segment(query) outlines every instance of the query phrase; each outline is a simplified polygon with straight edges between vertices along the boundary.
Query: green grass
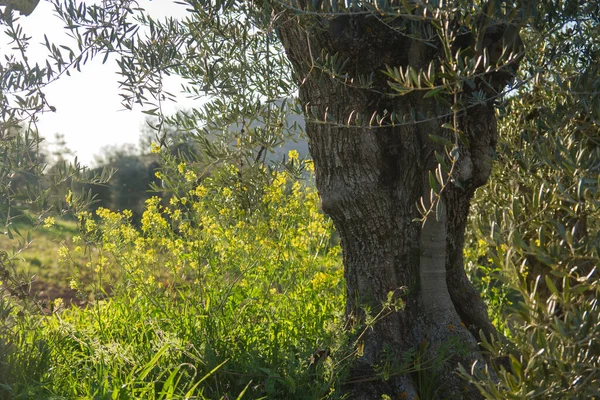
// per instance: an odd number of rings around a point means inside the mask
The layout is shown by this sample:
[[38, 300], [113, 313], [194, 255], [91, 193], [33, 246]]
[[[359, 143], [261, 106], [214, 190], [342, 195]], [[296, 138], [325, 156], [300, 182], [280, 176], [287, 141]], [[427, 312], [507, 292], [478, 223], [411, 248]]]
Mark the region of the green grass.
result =
[[[16, 267], [23, 272], [37, 274], [35, 279], [53, 285], [58, 296], [71, 284], [88, 300], [84, 307], [70, 307], [54, 301], [45, 316], [27, 313], [12, 300], [12, 309], [5, 314], [0, 339], [0, 364], [7, 366], [3, 376], [0, 370], [0, 397], [125, 399], [152, 398], [255, 398], [308, 399], [339, 396], [337, 384], [351, 353], [341, 315], [344, 305], [340, 248], [331, 242], [332, 225], [318, 210], [318, 198], [314, 190], [288, 181], [284, 174], [278, 174], [251, 211], [243, 207], [232, 190], [192, 189], [163, 207], [157, 199], [148, 203], [140, 229], [128, 223], [129, 214], [100, 210], [96, 219], [86, 213], [80, 214], [78, 224], [58, 222], [53, 228], [38, 230]], [[312, 355], [327, 353], [318, 360]]]

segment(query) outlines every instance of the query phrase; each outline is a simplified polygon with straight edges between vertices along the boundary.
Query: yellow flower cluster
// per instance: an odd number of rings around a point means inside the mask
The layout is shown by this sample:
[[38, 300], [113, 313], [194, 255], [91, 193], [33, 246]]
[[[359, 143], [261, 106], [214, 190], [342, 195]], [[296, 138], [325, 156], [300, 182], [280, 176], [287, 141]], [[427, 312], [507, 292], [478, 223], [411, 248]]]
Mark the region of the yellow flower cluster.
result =
[[63, 245], [59, 247], [57, 252], [58, 254], [58, 258], [59, 262], [64, 262], [68, 259], [69, 255], [69, 249], [65, 246]]
[[50, 228], [55, 225], [56, 222], [54, 217], [48, 217], [44, 219], [44, 228]]
[[[248, 187], [238, 181], [230, 187], [214, 187], [207, 181], [170, 198], [166, 206], [159, 197], [149, 198], [138, 229], [131, 223], [132, 211], [114, 212], [101, 207], [95, 212], [100, 221], [95, 222], [89, 214], [79, 216], [84, 228], [83, 237], [91, 232], [100, 232], [95, 236], [100, 242], [89, 269], [98, 274], [110, 275], [117, 271], [140, 295], [163, 289], [177, 282], [197, 283], [200, 291], [203, 282], [210, 278], [224, 288], [235, 284], [237, 289], [244, 293], [240, 298], [253, 298], [264, 292], [275, 297], [284, 295], [291, 299], [303, 299], [307, 290], [315, 296], [328, 290], [328, 295], [342, 296], [342, 273], [339, 246], [329, 246], [332, 224], [319, 210], [319, 199], [315, 189], [292, 179], [284, 172], [263, 172], [270, 174], [270, 181], [258, 190], [252, 188], [252, 193], [259, 193], [256, 201], [248, 203]], [[295, 285], [293, 289], [273, 284], [277, 280], [293, 282], [302, 277], [307, 285]], [[175, 167], [189, 181], [197, 179], [184, 162]], [[228, 166], [226, 172], [237, 178], [237, 167]], [[80, 285], [72, 279], [71, 286], [76, 288]], [[291, 153], [289, 159], [297, 159], [297, 154]], [[74, 238], [74, 244], [81, 242], [82, 238]], [[67, 257], [67, 252], [60, 257]]]
[[160, 150], [161, 148], [157, 143], [153, 142], [151, 144], [151, 152], [152, 154], [156, 154], [160, 153]]

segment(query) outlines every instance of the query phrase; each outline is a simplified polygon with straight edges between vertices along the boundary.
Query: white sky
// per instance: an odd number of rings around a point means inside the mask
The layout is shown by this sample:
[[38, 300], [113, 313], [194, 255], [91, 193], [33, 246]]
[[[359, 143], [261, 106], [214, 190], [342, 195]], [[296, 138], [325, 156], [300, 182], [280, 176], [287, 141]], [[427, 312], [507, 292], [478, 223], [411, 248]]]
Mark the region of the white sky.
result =
[[[40, 134], [46, 138], [51, 146], [55, 133], [62, 133], [71, 149], [83, 164], [91, 165], [95, 154], [99, 154], [104, 146], [129, 143], [137, 146], [141, 129], [146, 119], [139, 106], [132, 111], [124, 111], [120, 103], [118, 84], [119, 75], [116, 74], [118, 67], [114, 59], [102, 64], [101, 56], [82, 67], [81, 73], [74, 70], [70, 76], [63, 75], [59, 80], [49, 85], [45, 90], [49, 103], [56, 107], [56, 112], [41, 114], [38, 126]], [[29, 53], [31, 58], [43, 65], [48, 52], [42, 44], [45, 33], [52, 44], [70, 43], [60, 20], [54, 15], [52, 6], [47, 0], [42, 0], [32, 14], [19, 20], [26, 34], [32, 37]], [[139, 0], [139, 6], [145, 8], [153, 17], [172, 16], [183, 16], [186, 9], [170, 0]], [[163, 109], [168, 113], [173, 112], [178, 108], [188, 108], [194, 103], [182, 95], [178, 99], [179, 106], [173, 103], [167, 103]], [[179, 93], [179, 85], [175, 79], [167, 83], [165, 89], [172, 93]]]

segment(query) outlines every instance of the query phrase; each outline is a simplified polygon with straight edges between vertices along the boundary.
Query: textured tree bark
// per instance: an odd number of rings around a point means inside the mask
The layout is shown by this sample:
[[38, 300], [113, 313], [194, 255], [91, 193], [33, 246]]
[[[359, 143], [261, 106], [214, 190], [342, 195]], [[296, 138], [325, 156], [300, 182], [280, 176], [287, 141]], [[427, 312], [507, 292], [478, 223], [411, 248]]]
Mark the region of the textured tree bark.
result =
[[[341, 239], [347, 292], [346, 315], [352, 321], [361, 321], [367, 309], [371, 315], [376, 315], [391, 292], [393, 297], [407, 290], [404, 309], [390, 313], [371, 327], [362, 338], [364, 353], [353, 367], [345, 389], [353, 399], [380, 399], [382, 394], [397, 398], [414, 399], [418, 398], [469, 399], [479, 398], [477, 391], [460, 380], [454, 372], [458, 362], [468, 366], [475, 361], [482, 361], [477, 345], [480, 329], [489, 336], [497, 333], [488, 318], [485, 306], [465, 275], [462, 254], [466, 221], [471, 198], [476, 188], [487, 181], [491, 167], [491, 152], [496, 140], [495, 114], [491, 104], [476, 106], [460, 116], [459, 125], [468, 137], [468, 144], [460, 148], [461, 156], [456, 166], [462, 185], [449, 185], [443, 195], [441, 218], [430, 216], [424, 225], [416, 220], [420, 217], [416, 205], [422, 196], [429, 198], [428, 172], [438, 167], [433, 152], [442, 148], [429, 139], [429, 135], [448, 136], [450, 131], [441, 129], [444, 119], [432, 118], [425, 122], [380, 127], [348, 126], [349, 118], [357, 113], [367, 117], [384, 110], [411, 115], [415, 110], [428, 117], [447, 113], [433, 100], [416, 93], [397, 98], [381, 94], [389, 91], [385, 77], [381, 72], [386, 65], [423, 67], [438, 56], [437, 50], [390, 29], [375, 18], [348, 16], [321, 24], [329, 27], [308, 29], [294, 16], [287, 16], [278, 27], [278, 32], [298, 79], [300, 99], [306, 108], [306, 128], [324, 212], [332, 218]], [[325, 52], [347, 58], [346, 73], [355, 77], [373, 72], [374, 82], [370, 90], [357, 89], [341, 83], [315, 67], [315, 59]], [[400, 368], [404, 360], [422, 369], [408, 373]], [[418, 361], [439, 360], [445, 357], [445, 361], [423, 367]], [[377, 373], [386, 368], [392, 371], [385, 380]], [[318, 123], [314, 115], [331, 123]]]

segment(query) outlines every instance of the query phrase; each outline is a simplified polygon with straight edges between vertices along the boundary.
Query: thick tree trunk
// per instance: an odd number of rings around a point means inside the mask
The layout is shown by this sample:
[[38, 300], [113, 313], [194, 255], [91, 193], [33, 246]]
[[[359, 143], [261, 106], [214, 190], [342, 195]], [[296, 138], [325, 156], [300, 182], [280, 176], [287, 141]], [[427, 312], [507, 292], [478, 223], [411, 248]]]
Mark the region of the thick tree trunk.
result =
[[[383, 96], [389, 89], [381, 71], [387, 66], [425, 66], [438, 55], [436, 50], [389, 29], [374, 18], [354, 17], [329, 23], [329, 29], [306, 31], [293, 16], [278, 26], [278, 32], [297, 75], [301, 101], [306, 107], [306, 127], [323, 209], [333, 220], [341, 239], [347, 291], [347, 318], [364, 324], [366, 315], [376, 316], [387, 299], [403, 295], [404, 307], [388, 313], [368, 328], [360, 339], [363, 353], [352, 369], [345, 390], [355, 399], [380, 399], [382, 394], [397, 398], [414, 399], [418, 398], [464, 399], [479, 398], [477, 391], [460, 380], [454, 371], [459, 361], [468, 367], [475, 361], [482, 361], [476, 345], [480, 329], [489, 336], [495, 334], [483, 303], [465, 275], [462, 254], [466, 221], [471, 198], [476, 188], [486, 182], [491, 168], [490, 154], [496, 138], [495, 116], [491, 104], [470, 109], [459, 117], [459, 125], [469, 139], [455, 168], [462, 187], [450, 185], [444, 190], [439, 220], [431, 214], [423, 226], [416, 206], [422, 197], [429, 198], [428, 172], [438, 167], [433, 152], [443, 150], [430, 139], [429, 135], [448, 136], [451, 131], [440, 129], [444, 120], [432, 118], [425, 122], [382, 127], [354, 126], [353, 118], [357, 113], [368, 118], [375, 112], [391, 111], [412, 116], [415, 110], [428, 118], [445, 113], [436, 102], [417, 93], [399, 97]], [[345, 70], [353, 77], [374, 72], [374, 84], [370, 90], [357, 89], [340, 83], [315, 67], [315, 61], [323, 52], [349, 59]], [[315, 116], [329, 122], [319, 124]]]

